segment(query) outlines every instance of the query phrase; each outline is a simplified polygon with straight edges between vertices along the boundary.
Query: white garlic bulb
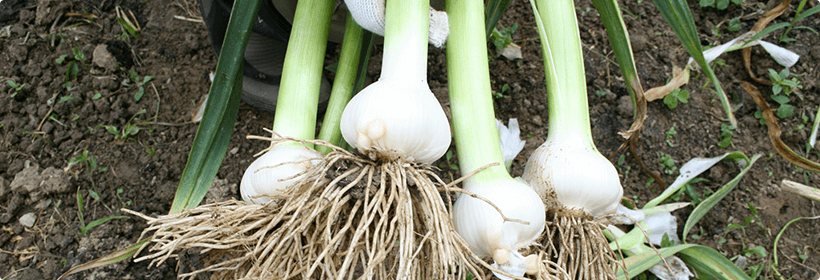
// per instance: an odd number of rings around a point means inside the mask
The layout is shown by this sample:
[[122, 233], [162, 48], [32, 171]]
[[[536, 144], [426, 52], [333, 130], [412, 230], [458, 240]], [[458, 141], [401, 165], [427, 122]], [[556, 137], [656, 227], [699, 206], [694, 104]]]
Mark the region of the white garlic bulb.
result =
[[441, 157], [450, 146], [451, 134], [448, 121], [441, 106], [422, 77], [418, 80], [392, 79], [382, 79], [370, 85], [353, 97], [342, 114], [341, 125], [342, 137], [353, 147], [374, 158], [394, 160], [400, 157], [410, 161], [430, 164]]
[[605, 215], [615, 213], [623, 194], [623, 189], [616, 169], [591, 143], [572, 134], [565, 134], [558, 137], [549, 137], [529, 158], [522, 177], [543, 199], [547, 199], [546, 194], [549, 189], [553, 189], [559, 201], [564, 207], [581, 209], [596, 218]]
[[[522, 182], [514, 179], [499, 179], [481, 183], [469, 182], [465, 183], [465, 189], [492, 202], [498, 209], [482, 200], [466, 195], [460, 195], [453, 208], [453, 218], [456, 229], [469, 245], [471, 250], [481, 258], [491, 257], [496, 266], [509, 273], [521, 276], [526, 271], [532, 272], [537, 269], [535, 255], [524, 257], [517, 250], [530, 246], [541, 234], [545, 227], [545, 208], [539, 196], [532, 189]], [[498, 210], [508, 218], [522, 220], [529, 224], [524, 224], [512, 221], [504, 221]]]
[[283, 192], [287, 188], [304, 178], [304, 172], [321, 161], [322, 154], [311, 149], [306, 148], [302, 146], [275, 146], [257, 159], [248, 167], [243, 176], [240, 186], [240, 193], [243, 200], [258, 204], [263, 204], [267, 203], [272, 199], [261, 195], [271, 195]]

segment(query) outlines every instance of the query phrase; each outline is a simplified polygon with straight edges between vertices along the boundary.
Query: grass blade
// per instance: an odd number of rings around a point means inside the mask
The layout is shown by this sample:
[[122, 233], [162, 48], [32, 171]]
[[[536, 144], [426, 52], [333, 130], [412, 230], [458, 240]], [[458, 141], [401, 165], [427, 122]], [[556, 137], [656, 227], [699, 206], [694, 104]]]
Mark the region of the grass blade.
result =
[[737, 121], [732, 112], [731, 106], [726, 95], [723, 90], [722, 87], [713, 70], [706, 61], [703, 52], [692, 15], [685, 0], [653, 0], [653, 1], [663, 16], [670, 25], [692, 58], [697, 62], [700, 67], [706, 74], [709, 79], [715, 86], [716, 94], [720, 100], [724, 108], [725, 113], [732, 126], [737, 127]]
[[695, 208], [687, 220], [684, 227], [682, 239], [685, 243], [688, 233], [698, 221], [699, 221], [721, 200], [736, 186], [743, 177], [751, 168], [756, 161], [758, 159], [763, 155], [757, 154], [752, 157], [746, 164], [746, 165], [737, 176], [709, 197], [695, 207]]
[[242, 87], [242, 74], [245, 48], [247, 44], [250, 32], [260, 5], [261, 0], [237, 0], [234, 4], [228, 25], [223, 47], [219, 59], [203, 117], [198, 129], [170, 211], [171, 214], [180, 212], [184, 209], [195, 207], [200, 203], [209, 189], [226, 153], [237, 115]]
[[91, 269], [105, 266], [122, 261], [130, 257], [134, 256], [139, 249], [149, 241], [149, 239], [145, 239], [141, 240], [135, 244], [122, 250], [115, 252], [94, 260], [83, 264], [78, 266], [73, 267], [61, 275], [57, 280], [61, 280], [73, 274], [81, 272], [87, 270]]

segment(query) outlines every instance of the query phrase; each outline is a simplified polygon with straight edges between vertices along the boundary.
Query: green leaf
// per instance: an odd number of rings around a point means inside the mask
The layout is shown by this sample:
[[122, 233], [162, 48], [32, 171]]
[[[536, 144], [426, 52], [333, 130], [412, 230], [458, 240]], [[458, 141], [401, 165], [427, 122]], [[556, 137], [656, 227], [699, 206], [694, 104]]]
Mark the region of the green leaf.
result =
[[785, 80], [790, 75], [789, 68], [785, 68], [778, 73], [780, 80]]
[[726, 10], [724, 9], [728, 8], [729, 2], [729, 0], [717, 0], [717, 8], [720, 10]]
[[[682, 260], [688, 265], [697, 271], [701, 279], [731, 279], [744, 280], [752, 279], [724, 256], [715, 250], [705, 246], [693, 244], [684, 244], [658, 249], [659, 254], [652, 251], [647, 252], [625, 258], [623, 262], [630, 277], [634, 277], [661, 262], [660, 256], [667, 258], [679, 252]], [[619, 280], [626, 280], [627, 278], [622, 268], [618, 267], [617, 276]]]
[[678, 99], [674, 96], [670, 94], [667, 94], [663, 99], [664, 104], [666, 104], [669, 109], [673, 109], [677, 107], [678, 103]]
[[733, 32], [738, 31], [742, 28], [742, 25], [740, 23], [740, 18], [738, 17], [736, 17], [731, 19], [727, 27], [727, 31]]
[[143, 79], [142, 84], [148, 83], [149, 82], [155, 78], [152, 76], [145, 76]]
[[226, 153], [237, 115], [242, 89], [242, 74], [245, 48], [248, 42], [249, 34], [257, 14], [261, 0], [238, 0], [234, 2], [223, 46], [219, 59], [214, 80], [209, 91], [209, 95], [202, 121], [199, 126], [171, 208], [170, 213], [177, 213], [185, 209], [196, 207], [204, 197], [210, 187]]
[[786, 104], [782, 104], [777, 110], [777, 111], [776, 115], [780, 118], [787, 118], [792, 116], [793, 114], [794, 108], [792, 105]]
[[144, 87], [140, 86], [137, 93], [134, 96], [135, 101], [140, 101], [140, 100], [143, 96], [145, 92]]
[[99, 200], [100, 198], [99, 194], [93, 190], [89, 190], [89, 195], [96, 200]]
[[718, 98], [721, 102], [725, 113], [731, 125], [737, 127], [737, 120], [732, 112], [732, 108], [724, 91], [712, 68], [708, 64], [705, 59], [698, 35], [696, 26], [691, 13], [685, 0], [652, 0], [683, 44], [687, 51], [698, 64], [705, 73], [709, 79], [714, 85]]
[[86, 225], [85, 228], [84, 232], [86, 232], [91, 229], [95, 227], [112, 219], [119, 219], [126, 218], [126, 216], [110, 216], [95, 220]]
[[764, 258], [767, 256], [767, 252], [765, 248], [759, 245], [755, 247], [750, 249], [743, 250], [742, 253], [747, 254], [747, 256], [750, 256], [752, 254], [757, 255]]
[[741, 280], [752, 279], [723, 255], [711, 248], [700, 245], [697, 245], [680, 251], [681, 255], [680, 257], [685, 263], [696, 271], [701, 279], [734, 279]]
[[[643, 91], [637, 71], [635, 66], [633, 53], [627, 30], [622, 15], [621, 10], [616, 0], [593, 0], [593, 5], [599, 13], [606, 30], [609, 41], [612, 46], [626, 84], [627, 89], [630, 94], [633, 106], [633, 119], [639, 118], [636, 110], [637, 94], [643, 95]], [[639, 93], [634, 92], [639, 90]], [[673, 109], [674, 106], [669, 108]]]
[[700, 0], [699, 5], [701, 7], [713, 7], [715, 2], [715, 0]]
[[17, 88], [18, 86], [16, 82], [12, 80], [6, 80], [7, 84], [14, 88]]
[[103, 127], [110, 133], [115, 135], [119, 135], [118, 129], [114, 126], [109, 126], [107, 125]]
[[802, 19], [820, 12], [820, 6], [816, 6], [814, 7], [809, 9], [805, 11], [794, 17], [794, 18], [792, 21], [792, 22], [796, 22]]
[[758, 159], [763, 155], [757, 154], [752, 157], [750, 161], [742, 160], [747, 163], [737, 176], [701, 203], [697, 205], [690, 215], [685, 224], [683, 231], [683, 236], [681, 240], [685, 241], [688, 234], [695, 224], [699, 221], [721, 200], [737, 185], [742, 178], [751, 168], [756, 161]]
[[768, 73], [770, 78], [770, 80], [775, 81], [780, 81], [781, 79], [779, 75], [776, 71], [772, 69], [768, 69]]
[[773, 98], [771, 99], [781, 105], [789, 102], [789, 98], [787, 96], [783, 95], [774, 95], [770, 97]]
[[136, 70], [133, 68], [131, 68], [130, 71], [130, 78], [132, 82], [137, 83], [139, 82], [138, 74]]
[[777, 95], [782, 92], [782, 88], [783, 89], [781, 85], [776, 83], [772, 85], [772, 91], [774, 95]]
[[731, 141], [732, 141], [731, 137], [725, 137], [720, 140], [717, 145], [721, 148], [725, 148], [731, 145]]
[[69, 55], [63, 55], [59, 56], [56, 60], [55, 58], [55, 63], [60, 64], [62, 64], [68, 56]]
[[88, 262], [78, 266], [73, 267], [61, 275], [57, 280], [61, 280], [70, 275], [90, 269], [106, 266], [115, 263], [125, 260], [135, 255], [137, 251], [145, 245], [150, 239], [146, 238], [129, 247], [94, 260]]
[[682, 90], [677, 94], [677, 98], [680, 102], [685, 104], [688, 103], [688, 98], [690, 97], [690, 93], [686, 90]]

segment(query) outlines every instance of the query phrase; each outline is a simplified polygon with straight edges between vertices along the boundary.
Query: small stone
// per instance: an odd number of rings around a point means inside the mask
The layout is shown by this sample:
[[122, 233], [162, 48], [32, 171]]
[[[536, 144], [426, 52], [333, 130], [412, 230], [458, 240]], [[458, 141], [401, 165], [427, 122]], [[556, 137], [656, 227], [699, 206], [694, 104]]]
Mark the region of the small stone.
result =
[[107, 49], [107, 44], [100, 44], [96, 46], [93, 52], [92, 59], [92, 63], [97, 66], [103, 68], [107, 70], [112, 71], [116, 70], [117, 66], [117, 62], [115, 58]]
[[510, 60], [521, 59], [523, 58], [521, 48], [520, 46], [513, 44], [511, 44], [506, 47], [500, 52], [500, 55]]
[[20, 223], [21, 224], [26, 227], [30, 228], [31, 227], [35, 224], [36, 220], [36, 215], [33, 213], [29, 213], [25, 214], [18, 219]]

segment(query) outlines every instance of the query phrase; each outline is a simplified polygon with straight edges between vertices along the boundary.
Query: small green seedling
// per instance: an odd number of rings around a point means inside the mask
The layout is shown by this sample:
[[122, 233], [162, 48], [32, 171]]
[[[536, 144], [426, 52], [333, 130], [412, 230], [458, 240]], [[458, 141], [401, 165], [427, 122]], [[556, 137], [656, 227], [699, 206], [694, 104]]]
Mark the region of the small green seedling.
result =
[[[67, 67], [65, 74], [65, 82], [64, 84], [66, 89], [70, 89], [72, 85], [72, 81], [76, 80], [80, 71], [80, 66], [86, 69], [88, 69], [84, 62], [85, 56], [80, 50], [78, 46], [73, 49], [73, 60], [68, 62]], [[68, 57], [68, 55], [62, 55], [54, 60], [58, 65], [62, 65]]]
[[13, 89], [14, 92], [10, 94], [12, 98], [16, 97], [16, 95], [27, 85], [25, 84], [26, 83], [19, 85], [14, 81], [10, 79], [5, 82]]
[[711, 7], [716, 8], [720, 10], [724, 10], [728, 8], [730, 2], [735, 4], [739, 6], [743, 6], [744, 2], [743, 0], [700, 0], [699, 4], [701, 8]]
[[757, 119], [758, 119], [760, 125], [766, 125], [766, 121], [764, 117], [763, 119], [763, 112], [761, 111], [757, 111], [754, 113], [754, 117]]
[[674, 145], [671, 141], [671, 140], [677, 133], [674, 126], [673, 126], [665, 133], [666, 137], [666, 142], [670, 147], [674, 147]]
[[[81, 237], [85, 237], [87, 235], [88, 231], [95, 227], [108, 221], [113, 219], [117, 219], [126, 218], [126, 216], [109, 216], [92, 221], [87, 224], [85, 224], [83, 212], [84, 205], [83, 203], [84, 199], [82, 194], [78, 188], [77, 197], [77, 202], [78, 208], [77, 212], [80, 223], [80, 228], [81, 234], [80, 232]], [[95, 195], [100, 196], [94, 192], [89, 191], [91, 196]]]
[[675, 167], [676, 162], [672, 157], [667, 154], [663, 153], [661, 153], [661, 158], [660, 156], [659, 162], [661, 163], [663, 170], [665, 174], [672, 175], [677, 169], [676, 165]]
[[803, 89], [796, 78], [788, 79], [790, 74], [788, 68], [785, 68], [779, 73], [772, 69], [768, 69], [770, 78], [772, 81], [772, 93], [771, 98], [780, 105], [775, 114], [780, 118], [785, 118], [793, 116], [794, 107], [788, 103], [789, 101], [789, 95], [798, 89]]
[[781, 36], [779, 40], [782, 42], [789, 42], [796, 41], [796, 39], [787, 37], [788, 33], [793, 29], [791, 28], [800, 29], [804, 29], [808, 30], [812, 32], [816, 35], [819, 33], [814, 29], [810, 27], [806, 26], [795, 26], [795, 22], [820, 12], [820, 6], [816, 6], [805, 11], [805, 13], [803, 10], [808, 0], [802, 0], [799, 4], [794, 16], [792, 20], [789, 24], [787, 28]]
[[138, 85], [138, 91], [134, 96], [135, 101], [139, 101], [143, 96], [145, 92], [144, 85], [154, 79], [153, 78], [152, 76], [144, 76], [140, 81], [140, 79], [137, 72], [133, 67], [130, 71], [130, 79], [133, 83]]
[[505, 83], [502, 87], [500, 92], [497, 92], [493, 91], [492, 94], [493, 98], [498, 99], [505, 98], [509, 98], [509, 95], [506, 95], [505, 92], [507, 92], [509, 89], [509, 85]]
[[141, 29], [136, 18], [129, 10], [128, 14], [122, 9], [118, 5], [115, 10], [117, 16], [117, 20], [121, 27], [122, 31], [120, 38], [123, 41], [128, 41], [131, 37], [138, 38], [140, 33]]
[[740, 18], [738, 17], [734, 17], [736, 18], [731, 19], [726, 27], [728, 32], [734, 32], [739, 31], [742, 27], [741, 23], [740, 22]]
[[97, 162], [95, 158], [89, 154], [87, 149], [84, 149], [81, 155], [75, 157], [69, 160], [69, 163], [77, 163], [82, 162], [87, 168], [89, 175], [94, 171], [97, 170], [104, 172], [108, 170], [106, 167], [98, 167]]
[[720, 142], [718, 142], [718, 146], [721, 148], [725, 148], [731, 145], [732, 145], [732, 140], [733, 132], [732, 132], [735, 128], [734, 126], [723, 124], [721, 124]]
[[788, 96], [789, 95], [798, 89], [802, 89], [798, 79], [793, 77], [790, 81], [789, 79], [790, 73], [788, 68], [785, 68], [779, 72], [779, 73], [772, 69], [768, 69], [769, 76], [773, 83], [772, 86], [772, 91], [775, 96], [781, 93], [781, 92]]
[[145, 109], [142, 109], [129, 119], [120, 131], [116, 126], [108, 125], [103, 126], [107, 131], [115, 136], [115, 140], [125, 141], [131, 136], [138, 134], [142, 129], [141, 127], [133, 123], [133, 120], [138, 116], [147, 112]]
[[118, 199], [123, 206], [123, 208], [129, 207], [131, 205], [132, 201], [130, 200], [124, 201], [121, 196], [121, 194], [125, 191], [121, 188], [118, 188], [116, 191], [116, 195]]
[[519, 27], [517, 23], [515, 23], [511, 26], [503, 29], [503, 26], [497, 25], [502, 29], [495, 28], [491, 34], [490, 39], [495, 46], [499, 51], [504, 49], [511, 44], [513, 44], [512, 40], [512, 36]]
[[690, 93], [686, 90], [682, 90], [678, 88], [674, 90], [670, 93], [664, 97], [663, 101], [669, 109], [673, 109], [678, 106], [679, 102], [684, 104], [688, 103], [688, 98], [690, 97]]

